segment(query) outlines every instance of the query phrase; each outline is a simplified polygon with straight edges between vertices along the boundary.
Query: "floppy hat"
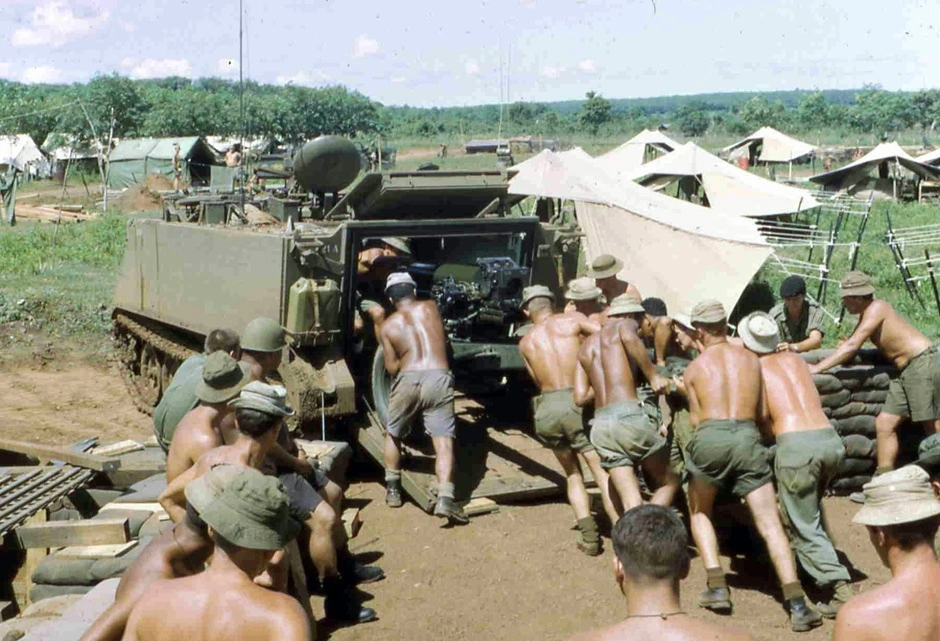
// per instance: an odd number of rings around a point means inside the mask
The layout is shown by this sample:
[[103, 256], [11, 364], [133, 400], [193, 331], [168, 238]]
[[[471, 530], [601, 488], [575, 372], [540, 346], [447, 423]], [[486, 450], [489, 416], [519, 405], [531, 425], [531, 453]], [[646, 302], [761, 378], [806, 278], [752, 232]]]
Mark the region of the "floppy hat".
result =
[[750, 314], [738, 324], [737, 330], [746, 347], [757, 354], [766, 354], [774, 352], [779, 342], [779, 330], [776, 322], [768, 313], [757, 311]]
[[299, 533], [300, 524], [290, 516], [289, 501], [283, 486], [275, 477], [267, 476], [252, 468], [242, 468], [240, 472], [226, 484], [222, 492], [200, 512], [200, 517], [220, 536], [238, 547], [257, 550], [276, 550], [282, 548]]
[[853, 519], [854, 523], [871, 526], [890, 526], [919, 521], [940, 515], [940, 501], [936, 497], [930, 484], [927, 472], [917, 465], [908, 465], [896, 470], [878, 476], [863, 486], [864, 504]]
[[221, 464], [213, 467], [203, 475], [187, 484], [184, 491], [187, 502], [195, 509], [197, 513], [201, 513], [210, 503], [217, 499], [229, 482], [241, 473], [245, 468], [241, 466], [226, 464]]
[[688, 329], [694, 329], [692, 323], [691, 317], [689, 314], [682, 312], [677, 312], [670, 315], [670, 318], [684, 327]]
[[383, 237], [379, 240], [385, 244], [407, 255], [411, 255], [412, 254], [409, 242], [406, 238], [398, 237]]
[[602, 290], [596, 286], [593, 278], [589, 277], [583, 277], [571, 280], [568, 284], [568, 288], [565, 293], [566, 300], [578, 301], [597, 300], [602, 294]]
[[841, 292], [841, 297], [852, 296], [866, 296], [874, 293], [874, 288], [868, 275], [859, 271], [853, 271], [846, 274], [840, 282]]
[[779, 291], [781, 297], [785, 298], [807, 293], [806, 292], [806, 284], [804, 279], [797, 275], [789, 276], [781, 283]]
[[923, 469], [932, 477], [940, 474], [940, 434], [934, 434], [921, 441], [918, 450], [918, 460], [913, 463]]
[[385, 289], [386, 291], [393, 286], [401, 284], [406, 284], [411, 286], [416, 289], [416, 283], [408, 272], [394, 272], [388, 276]]
[[228, 402], [229, 407], [237, 408], [252, 409], [266, 414], [285, 417], [294, 415], [295, 411], [286, 404], [287, 390], [283, 386], [266, 384], [259, 381], [253, 381], [242, 388], [237, 397]]
[[703, 323], [708, 324], [720, 322], [727, 319], [727, 314], [721, 302], [713, 299], [707, 299], [695, 305], [691, 312], [690, 319], [691, 323]]
[[273, 319], [261, 317], [250, 321], [244, 331], [241, 340], [241, 346], [243, 350], [258, 352], [278, 352], [286, 346], [286, 331]]
[[606, 278], [617, 275], [623, 267], [624, 262], [610, 254], [603, 254], [594, 259], [588, 270], [588, 274], [591, 278], [600, 279]]
[[223, 403], [228, 401], [238, 394], [239, 390], [251, 380], [250, 366], [246, 363], [238, 362], [227, 353], [222, 351], [216, 351], [207, 356], [203, 367], [202, 378], [196, 383], [195, 396], [204, 403]]
[[554, 294], [547, 286], [541, 285], [534, 285], [524, 288], [523, 293], [522, 300], [520, 304], [520, 308], [524, 308], [532, 300], [541, 297], [549, 298], [553, 303], [556, 299]]
[[645, 314], [646, 312], [642, 305], [640, 300], [634, 296], [626, 294], [622, 294], [613, 299], [608, 310], [608, 316], [616, 316], [637, 313], [641, 313]]

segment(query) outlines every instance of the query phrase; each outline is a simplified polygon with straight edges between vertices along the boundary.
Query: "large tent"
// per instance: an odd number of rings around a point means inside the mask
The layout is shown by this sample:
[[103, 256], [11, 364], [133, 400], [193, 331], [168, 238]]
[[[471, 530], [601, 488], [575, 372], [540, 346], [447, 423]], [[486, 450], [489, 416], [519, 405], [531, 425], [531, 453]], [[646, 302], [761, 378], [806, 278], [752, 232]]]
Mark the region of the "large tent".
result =
[[622, 183], [599, 168], [595, 162], [545, 151], [534, 158], [510, 180], [509, 193], [574, 200], [579, 224], [585, 234], [588, 262], [606, 252], [624, 261], [622, 276], [637, 286], [645, 295], [661, 297], [672, 310], [687, 311], [703, 298], [719, 299], [730, 313], [746, 285], [773, 251], [758, 231], [755, 221], [718, 212], [703, 217], [701, 208], [628, 182]]
[[12, 168], [31, 177], [47, 176], [49, 171], [49, 165], [48, 161], [29, 134], [0, 134], [0, 173], [6, 173]]
[[210, 166], [220, 164], [219, 159], [202, 137], [179, 137], [177, 138], [153, 138], [125, 139], [118, 144], [109, 156], [108, 185], [112, 188], [122, 188], [143, 182], [148, 175], [159, 174], [172, 179], [174, 174], [173, 165], [173, 144], [178, 142], [180, 146], [180, 156], [183, 175], [193, 185], [208, 184], [210, 179]]
[[625, 176], [655, 190], [662, 190], [678, 181], [677, 192], [681, 198], [690, 199], [702, 188], [701, 204], [723, 213], [754, 217], [784, 215], [817, 207], [821, 204], [806, 191], [771, 181], [741, 169], [711, 154], [693, 143], [689, 142], [672, 153], [636, 168], [632, 173]]
[[747, 154], [751, 163], [788, 163], [799, 162], [807, 159], [816, 151], [814, 146], [791, 137], [771, 127], [762, 127], [749, 136], [721, 150], [733, 157], [742, 154]]
[[919, 162], [924, 164], [928, 164], [934, 166], [940, 166], [940, 149], [936, 149], [915, 158]]
[[[903, 180], [902, 169], [907, 171], [922, 179], [935, 180], [940, 176], [940, 169], [912, 157], [895, 142], [880, 144], [861, 158], [839, 169], [811, 177], [809, 181], [822, 185], [828, 191], [846, 191], [853, 194], [868, 189], [889, 194], [895, 197], [899, 195], [898, 183]], [[878, 169], [878, 177], [870, 176], [871, 171]]]
[[83, 141], [75, 134], [55, 133], [48, 134], [41, 148], [48, 156], [50, 160], [52, 173], [58, 178], [63, 178], [66, 164], [70, 163], [82, 165], [85, 170], [97, 169], [98, 163], [98, 147], [96, 143]]
[[620, 173], [631, 170], [663, 154], [667, 154], [681, 146], [660, 131], [646, 129], [616, 148], [597, 157], [598, 163], [612, 173]]

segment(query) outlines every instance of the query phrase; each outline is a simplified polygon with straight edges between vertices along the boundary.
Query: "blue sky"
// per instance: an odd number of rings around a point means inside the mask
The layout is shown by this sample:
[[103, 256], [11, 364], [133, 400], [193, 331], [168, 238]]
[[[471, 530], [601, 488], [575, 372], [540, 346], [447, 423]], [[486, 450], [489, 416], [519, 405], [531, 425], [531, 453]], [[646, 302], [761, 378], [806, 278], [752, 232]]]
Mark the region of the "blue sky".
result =
[[[262, 82], [309, 85], [342, 83], [384, 103], [432, 106], [495, 103], [501, 99], [541, 101], [579, 99], [590, 89], [614, 98], [745, 90], [852, 88], [875, 82], [890, 90], [940, 87], [940, 3], [923, 0], [873, 1], [637, 0], [385, 0], [245, 0], [246, 76]], [[172, 75], [237, 77], [238, 39], [238, 0], [0, 0], [0, 77], [29, 82], [82, 82], [96, 73], [116, 72], [138, 78]]]

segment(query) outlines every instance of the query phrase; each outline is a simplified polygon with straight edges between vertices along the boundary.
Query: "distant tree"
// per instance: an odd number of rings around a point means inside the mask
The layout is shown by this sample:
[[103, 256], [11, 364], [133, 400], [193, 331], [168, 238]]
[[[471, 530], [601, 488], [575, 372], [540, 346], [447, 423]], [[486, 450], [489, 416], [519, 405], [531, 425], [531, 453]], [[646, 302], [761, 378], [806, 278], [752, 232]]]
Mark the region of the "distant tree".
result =
[[918, 91], [911, 95], [910, 102], [913, 115], [916, 123], [920, 126], [922, 136], [926, 145], [927, 139], [927, 131], [933, 129], [938, 118], [940, 118], [940, 90], [934, 89]]
[[552, 110], [546, 112], [539, 118], [541, 132], [550, 135], [556, 134], [559, 130], [561, 122], [561, 118], [557, 112]]
[[763, 126], [782, 127], [786, 117], [786, 109], [781, 102], [770, 102], [762, 96], [755, 96], [741, 105], [738, 111], [738, 115], [748, 126], [752, 130]]
[[586, 92], [586, 100], [583, 105], [581, 110], [578, 114], [578, 121], [582, 128], [586, 129], [591, 135], [596, 135], [601, 126], [608, 122], [611, 118], [611, 105], [609, 101], [593, 91]]
[[819, 91], [805, 95], [800, 101], [797, 107], [796, 113], [796, 117], [801, 126], [807, 128], [819, 128], [824, 127], [830, 124], [831, 112], [831, 106], [823, 93]]
[[683, 134], [687, 136], [701, 136], [707, 131], [710, 123], [709, 110], [708, 104], [702, 101], [693, 100], [681, 105], [674, 113], [674, 118], [678, 127]]
[[[103, 139], [108, 136], [112, 114], [114, 119], [114, 137], [137, 136], [143, 123], [146, 105], [136, 83], [131, 79], [114, 74], [95, 76], [84, 88], [82, 99], [84, 105], [99, 137]], [[91, 132], [87, 124], [79, 120], [76, 132], [89, 136]]]
[[875, 85], [869, 85], [857, 94], [853, 114], [853, 125], [862, 131], [882, 135], [886, 135], [904, 128], [912, 126], [917, 122], [917, 113], [908, 94], [887, 92]]
[[534, 113], [532, 108], [528, 103], [522, 102], [515, 102], [508, 107], [507, 115], [510, 122], [521, 128], [524, 128], [530, 125], [534, 118]]

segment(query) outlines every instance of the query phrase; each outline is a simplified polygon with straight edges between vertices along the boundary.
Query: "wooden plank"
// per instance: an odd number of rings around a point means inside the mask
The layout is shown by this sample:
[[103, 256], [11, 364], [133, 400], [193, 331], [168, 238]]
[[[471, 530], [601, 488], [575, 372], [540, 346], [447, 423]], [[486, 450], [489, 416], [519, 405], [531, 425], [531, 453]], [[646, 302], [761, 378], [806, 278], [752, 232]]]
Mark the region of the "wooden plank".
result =
[[[44, 548], [28, 548], [26, 552], [25, 562], [20, 567], [13, 581], [13, 591], [20, 612], [24, 611], [30, 604], [29, 594], [33, 585], [32, 576], [39, 564], [48, 554], [48, 550]], [[38, 525], [47, 521], [46, 509], [37, 512], [26, 521], [26, 525]]]
[[488, 498], [483, 498], [481, 497], [465, 502], [462, 506], [464, 513], [469, 517], [471, 517], [499, 511], [499, 505], [494, 501]]
[[159, 502], [119, 502], [113, 501], [101, 507], [101, 511], [112, 509], [117, 510], [131, 510], [148, 511], [154, 513], [166, 511]]
[[110, 472], [120, 468], [121, 463], [120, 459], [111, 459], [90, 454], [76, 452], [68, 448], [44, 445], [40, 444], [8, 439], [0, 439], [0, 449], [27, 455], [43, 460], [57, 460], [76, 466], [98, 471]]
[[104, 545], [70, 546], [62, 549], [55, 553], [56, 558], [63, 559], [86, 559], [115, 558], [123, 555], [138, 545], [139, 541], [135, 539], [124, 543]]
[[291, 576], [296, 593], [297, 598], [308, 617], [311, 627], [311, 638], [317, 639], [316, 624], [317, 620], [313, 612], [307, 585], [306, 575], [303, 566], [298, 545], [296, 539], [289, 541], [286, 547], [287, 560]]
[[127, 453], [144, 449], [144, 445], [134, 440], [127, 440], [114, 443], [109, 445], [99, 446], [93, 449], [91, 453], [97, 456], [107, 457], [116, 456]]
[[0, 467], [0, 476], [7, 474], [17, 476], [30, 473], [38, 470], [47, 471], [53, 469], [49, 466], [36, 465], [38, 466], [22, 466]]
[[18, 527], [14, 532], [20, 546], [26, 548], [42, 548], [63, 547], [73, 545], [96, 545], [122, 543], [127, 542], [129, 538], [128, 519], [98, 519], [94, 520], [56, 521]]
[[360, 517], [360, 510], [357, 508], [348, 508], [343, 511], [342, 519], [347, 536], [351, 539], [356, 537], [362, 524]]
[[[402, 488], [409, 497], [422, 509], [429, 513], [433, 511], [437, 499], [429, 490], [427, 483], [427, 475], [419, 474], [402, 469]], [[361, 427], [358, 431], [357, 439], [374, 460], [380, 463], [384, 460], [384, 438], [380, 429], [371, 420], [369, 425]]]

